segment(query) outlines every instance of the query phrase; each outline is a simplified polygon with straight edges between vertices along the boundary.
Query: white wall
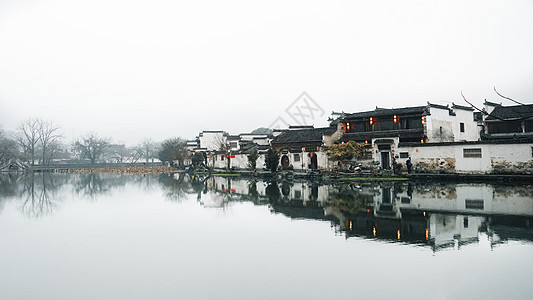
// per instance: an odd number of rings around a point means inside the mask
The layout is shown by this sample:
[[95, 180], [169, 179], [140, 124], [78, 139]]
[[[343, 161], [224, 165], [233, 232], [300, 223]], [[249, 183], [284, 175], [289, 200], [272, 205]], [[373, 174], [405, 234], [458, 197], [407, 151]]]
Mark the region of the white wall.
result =
[[430, 106], [430, 115], [426, 116], [425, 120], [425, 124], [427, 139], [427, 143], [438, 142], [450, 142], [454, 141], [454, 133], [453, 129], [454, 125], [454, 117], [449, 115], [449, 109], [443, 109]]
[[[499, 166], [512, 168], [527, 167], [522, 164], [533, 164], [532, 150], [533, 142], [526, 144], [483, 144], [461, 145], [437, 146], [411, 147], [406, 147], [398, 148], [398, 152], [408, 152], [412, 159], [413, 165], [422, 164], [430, 165], [437, 170], [441, 168], [446, 171], [462, 173], [482, 173], [491, 172]], [[463, 149], [472, 149], [477, 148], [481, 149], [482, 158], [465, 158], [463, 154]], [[397, 160], [405, 165], [405, 158]]]
[[[449, 110], [430, 106], [430, 115], [426, 116], [426, 123], [425, 121], [426, 133], [428, 138], [427, 143], [439, 142], [477, 141], [479, 138], [479, 132], [477, 124], [474, 120], [473, 111], [464, 109], [457, 108], [453, 109], [454, 115], [450, 115]], [[464, 123], [464, 132], [460, 132], [460, 123]]]
[[200, 148], [204, 148], [208, 150], [209, 151], [216, 151], [220, 150], [220, 146], [222, 142], [226, 143], [227, 139], [226, 134], [223, 132], [203, 132], [199, 134]]
[[[454, 111], [456, 114], [455, 121], [453, 125], [453, 129], [455, 141], [475, 141], [479, 140], [480, 136], [480, 132], [481, 128], [479, 128], [477, 122], [474, 121], [473, 111], [469, 110], [455, 108]], [[460, 132], [460, 123], [464, 123], [464, 132]]]

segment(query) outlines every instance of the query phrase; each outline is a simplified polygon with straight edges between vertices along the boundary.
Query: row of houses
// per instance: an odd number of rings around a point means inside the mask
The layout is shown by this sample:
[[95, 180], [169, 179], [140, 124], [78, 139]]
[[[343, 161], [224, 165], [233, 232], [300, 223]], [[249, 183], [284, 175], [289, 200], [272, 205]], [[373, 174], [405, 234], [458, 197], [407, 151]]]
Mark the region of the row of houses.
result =
[[280, 153], [279, 167], [283, 169], [300, 170], [311, 170], [315, 169], [331, 171], [342, 169], [355, 162], [328, 159], [328, 148], [335, 144], [340, 144], [354, 141], [365, 145], [365, 155], [355, 161], [373, 169], [391, 169], [393, 162], [404, 167], [407, 159], [411, 159], [416, 171], [424, 172], [489, 173], [533, 173], [533, 105], [504, 106], [501, 104], [485, 101], [483, 109], [478, 111], [471, 107], [454, 104], [445, 106], [431, 103], [421, 106], [398, 108], [379, 108], [369, 111], [351, 113], [333, 112], [330, 118], [328, 127], [316, 128], [312, 126], [292, 126], [288, 128], [260, 134], [254, 133], [231, 135], [223, 131], [202, 131], [195, 140], [188, 141], [189, 149], [194, 152], [205, 152], [209, 166], [215, 168], [231, 168], [244, 169], [248, 168], [247, 156], [254, 148], [260, 153], [255, 168], [262, 168], [264, 164], [264, 155], [268, 148], [272, 148]]

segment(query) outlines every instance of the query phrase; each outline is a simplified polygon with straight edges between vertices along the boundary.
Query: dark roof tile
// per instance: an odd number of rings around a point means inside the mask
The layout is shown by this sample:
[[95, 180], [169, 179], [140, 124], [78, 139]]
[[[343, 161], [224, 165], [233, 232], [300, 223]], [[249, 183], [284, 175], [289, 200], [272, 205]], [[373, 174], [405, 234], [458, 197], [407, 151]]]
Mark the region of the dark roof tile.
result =
[[529, 118], [533, 118], [533, 105], [519, 105], [515, 106], [501, 106], [495, 107], [493, 111], [489, 115], [485, 120], [513, 120]]
[[336, 131], [336, 127], [326, 127], [324, 128], [305, 129], [299, 130], [291, 130], [285, 131], [276, 137], [272, 140], [272, 144], [294, 143], [309, 142], [322, 142], [323, 135], [331, 135]]

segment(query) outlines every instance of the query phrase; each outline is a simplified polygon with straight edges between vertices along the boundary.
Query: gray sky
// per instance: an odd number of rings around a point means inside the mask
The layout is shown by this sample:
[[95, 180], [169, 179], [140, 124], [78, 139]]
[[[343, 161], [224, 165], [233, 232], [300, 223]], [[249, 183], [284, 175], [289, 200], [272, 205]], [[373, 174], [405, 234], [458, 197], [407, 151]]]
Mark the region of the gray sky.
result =
[[84, 1], [62, 0], [0, 0], [0, 126], [11, 131], [23, 120], [31, 116], [53, 121], [61, 127], [68, 139], [91, 131], [131, 145], [149, 136], [159, 140], [175, 136], [192, 138], [203, 129], [221, 129], [237, 133], [268, 126], [280, 115], [290, 123], [285, 110], [303, 91], [307, 92], [327, 114], [311, 122], [323, 126], [331, 110], [353, 112], [382, 107], [398, 107], [423, 105], [427, 102], [464, 104], [460, 94], [461, 90], [477, 106], [485, 100], [513, 104], [498, 97], [492, 89], [495, 85], [500, 93], [526, 103], [533, 103], [533, 0], [430, 1], [426, 0], [338, 1], [166, 1], [98, 0]]

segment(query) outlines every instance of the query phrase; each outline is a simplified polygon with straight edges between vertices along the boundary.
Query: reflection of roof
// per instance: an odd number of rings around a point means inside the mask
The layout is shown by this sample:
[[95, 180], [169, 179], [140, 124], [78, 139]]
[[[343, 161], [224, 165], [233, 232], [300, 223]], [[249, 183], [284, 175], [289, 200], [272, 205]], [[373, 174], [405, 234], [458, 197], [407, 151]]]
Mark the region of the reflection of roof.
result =
[[326, 127], [324, 128], [307, 129], [297, 130], [289, 130], [283, 132], [277, 136], [272, 140], [272, 144], [294, 143], [313, 142], [322, 142], [322, 137], [327, 134], [328, 136], [332, 134], [336, 131], [336, 127]]
[[494, 108], [494, 109], [486, 119], [487, 120], [514, 120], [528, 118], [533, 118], [533, 105], [519, 105], [515, 106], [498, 106]]
[[283, 214], [291, 218], [296, 219], [309, 219], [326, 220], [324, 209], [321, 207], [304, 207], [280, 206], [276, 205], [272, 206], [275, 212]]

